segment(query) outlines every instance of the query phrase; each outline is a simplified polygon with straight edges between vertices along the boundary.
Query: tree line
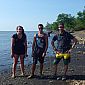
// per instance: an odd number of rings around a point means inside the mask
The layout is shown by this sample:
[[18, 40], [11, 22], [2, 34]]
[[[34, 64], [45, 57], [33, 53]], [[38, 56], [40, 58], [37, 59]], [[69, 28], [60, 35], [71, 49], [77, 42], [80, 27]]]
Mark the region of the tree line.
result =
[[58, 28], [58, 24], [61, 22], [63, 22], [65, 26], [65, 29], [69, 31], [76, 31], [85, 30], [85, 5], [83, 11], [80, 11], [78, 12], [76, 17], [71, 15], [72, 14], [67, 14], [63, 13], [59, 14], [55, 22], [51, 23], [51, 25], [48, 21], [45, 27], [44, 28], [44, 29], [49, 30], [57, 30]]

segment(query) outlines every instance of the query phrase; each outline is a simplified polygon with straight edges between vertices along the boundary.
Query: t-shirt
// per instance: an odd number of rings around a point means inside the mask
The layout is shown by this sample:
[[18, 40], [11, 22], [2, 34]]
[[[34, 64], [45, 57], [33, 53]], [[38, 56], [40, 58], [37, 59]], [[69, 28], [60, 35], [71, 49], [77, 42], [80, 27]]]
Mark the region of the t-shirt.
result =
[[71, 47], [71, 40], [75, 37], [69, 33], [65, 31], [61, 34], [58, 34], [54, 36], [52, 40], [55, 42], [56, 41], [57, 41], [57, 45], [56, 46], [57, 50], [63, 53], [70, 49]]
[[14, 52], [20, 52], [21, 53], [25, 51], [25, 48], [24, 43], [26, 39], [26, 35], [24, 33], [21, 39], [18, 38], [17, 33], [15, 34], [11, 37], [15, 39], [14, 48]]

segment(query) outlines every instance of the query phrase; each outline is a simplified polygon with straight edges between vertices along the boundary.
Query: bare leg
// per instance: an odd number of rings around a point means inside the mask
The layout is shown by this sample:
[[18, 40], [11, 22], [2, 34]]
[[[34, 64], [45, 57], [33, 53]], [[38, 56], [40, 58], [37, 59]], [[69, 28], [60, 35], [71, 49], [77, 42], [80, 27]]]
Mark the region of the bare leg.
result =
[[24, 55], [20, 55], [20, 64], [21, 74], [24, 75]]
[[32, 72], [30, 76], [28, 76], [28, 80], [29, 79], [34, 77], [35, 67], [36, 69], [36, 64], [32, 64]]
[[30, 75], [34, 75], [35, 70], [36, 66], [36, 64], [32, 64], [32, 74]]
[[54, 65], [54, 74], [56, 77], [57, 73], [57, 65]]
[[64, 68], [64, 75], [66, 75], [68, 69], [68, 65], [65, 65]]
[[43, 63], [40, 63], [40, 75], [42, 75], [43, 67]]
[[62, 80], [66, 80], [66, 74], [68, 69], [68, 65], [64, 65], [64, 77], [63, 75]]
[[12, 71], [12, 77], [14, 78], [15, 77], [15, 73], [18, 60], [18, 55], [14, 55], [13, 60], [14, 61]]

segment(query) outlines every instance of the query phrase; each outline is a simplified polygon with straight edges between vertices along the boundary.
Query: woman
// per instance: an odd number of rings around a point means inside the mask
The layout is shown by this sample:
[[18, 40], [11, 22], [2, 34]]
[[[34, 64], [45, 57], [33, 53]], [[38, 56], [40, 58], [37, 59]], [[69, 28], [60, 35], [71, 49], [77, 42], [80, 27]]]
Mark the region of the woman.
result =
[[16, 31], [17, 33], [12, 36], [11, 43], [11, 55], [13, 58], [14, 63], [13, 64], [12, 74], [12, 78], [16, 77], [15, 76], [16, 67], [18, 60], [19, 56], [20, 58], [20, 63], [21, 75], [24, 76], [24, 58], [27, 54], [27, 40], [26, 36], [24, 32], [24, 30], [22, 26], [17, 26]]

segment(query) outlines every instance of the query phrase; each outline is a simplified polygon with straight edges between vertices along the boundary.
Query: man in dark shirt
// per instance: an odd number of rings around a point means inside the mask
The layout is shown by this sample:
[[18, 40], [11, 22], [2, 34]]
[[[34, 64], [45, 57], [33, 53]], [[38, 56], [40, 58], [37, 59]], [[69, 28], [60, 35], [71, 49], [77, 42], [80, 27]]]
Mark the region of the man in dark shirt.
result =
[[[73, 47], [74, 49], [75, 44], [77, 43], [77, 39], [72, 35], [64, 30], [64, 25], [65, 24], [61, 23], [59, 25], [58, 31], [59, 29], [59, 33], [54, 36], [51, 43], [53, 48], [56, 53], [56, 57], [54, 61], [55, 69], [55, 73], [54, 74], [55, 76], [57, 72], [57, 68], [58, 64], [63, 57], [64, 65], [64, 77], [63, 75], [62, 80], [66, 79], [66, 74], [68, 69], [68, 65], [70, 62], [70, 54]], [[57, 41], [57, 45], [55, 47], [54, 42]], [[73, 44], [70, 42], [73, 41]], [[57, 79], [59, 79], [58, 77]]]

